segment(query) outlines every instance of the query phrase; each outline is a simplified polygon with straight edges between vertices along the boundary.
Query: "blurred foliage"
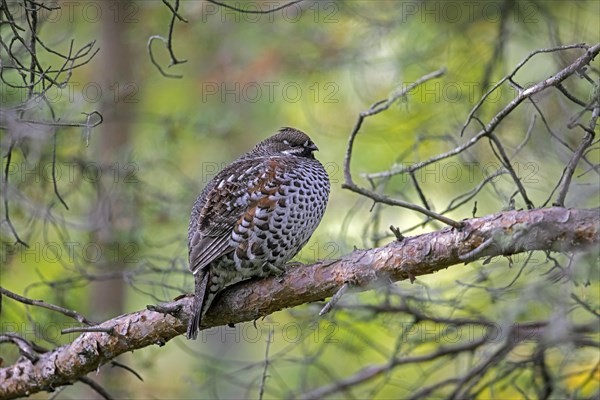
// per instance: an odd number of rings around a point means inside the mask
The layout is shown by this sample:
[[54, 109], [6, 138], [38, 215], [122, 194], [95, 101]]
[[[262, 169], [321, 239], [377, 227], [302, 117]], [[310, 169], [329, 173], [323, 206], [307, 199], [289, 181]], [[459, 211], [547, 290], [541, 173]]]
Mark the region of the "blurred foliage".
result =
[[[61, 120], [81, 120], [81, 113], [127, 106], [135, 111], [132, 142], [116, 165], [97, 164], [97, 127], [86, 148], [79, 127], [57, 129], [58, 189], [70, 208], [64, 210], [53, 192], [51, 175], [52, 135], [46, 130], [13, 154], [9, 180], [18, 183], [22, 194], [10, 208], [12, 223], [31, 248], [18, 247], [3, 223], [1, 285], [31, 298], [39, 298], [76, 310], [89, 317], [89, 282], [102, 276], [108, 262], [119, 260], [128, 265], [122, 278], [128, 285], [126, 312], [191, 291], [193, 281], [187, 271], [186, 235], [190, 208], [199, 191], [224, 165], [282, 126], [293, 126], [309, 133], [321, 150], [316, 154], [331, 175], [332, 193], [326, 217], [298, 259], [304, 262], [339, 257], [357, 247], [369, 247], [393, 240], [389, 225], [411, 230], [411, 235], [441, 228], [436, 222], [422, 227], [422, 217], [406, 209], [382, 207], [341, 189], [346, 141], [359, 112], [423, 75], [444, 66], [446, 75], [421, 86], [385, 113], [368, 120], [358, 138], [352, 170], [362, 185], [370, 184], [359, 175], [416, 163], [453, 147], [470, 110], [489, 87], [508, 73], [533, 50], [565, 44], [598, 42], [599, 2], [495, 1], [477, 2], [309, 1], [269, 15], [243, 14], [203, 1], [183, 1], [179, 12], [188, 22], [176, 21], [173, 36], [174, 54], [188, 62], [166, 69], [182, 79], [164, 78], [151, 63], [146, 49], [149, 36], [167, 34], [171, 13], [161, 1], [147, 1], [111, 2], [109, 17], [126, 24], [134, 80], [101, 87], [96, 78], [103, 59], [111, 58], [100, 39], [102, 27], [90, 2], [58, 2], [63, 12], [48, 11], [39, 31], [46, 42], [66, 52], [72, 36], [78, 46], [96, 39], [101, 52], [89, 63], [75, 70], [68, 84], [46, 94]], [[586, 322], [591, 314], [569, 301], [573, 293], [598, 310], [599, 298], [598, 253], [579, 256], [534, 254], [523, 270], [524, 255], [461, 266], [407, 283], [362, 294], [347, 294], [338, 308], [325, 318], [318, 318], [319, 303], [277, 313], [259, 321], [206, 331], [196, 343], [180, 338], [163, 348], [147, 349], [122, 358], [145, 378], [141, 383], [127, 373], [125, 386], [106, 388], [117, 397], [152, 398], [257, 398], [264, 367], [266, 340], [271, 337], [265, 398], [289, 397], [340, 380], [369, 365], [384, 365], [392, 354], [401, 357], [421, 355], [453, 343], [446, 325], [417, 320], [408, 312], [374, 312], [368, 305], [401, 305], [406, 299], [425, 313], [447, 317], [486, 317], [505, 329], [518, 321], [547, 320], [556, 323], [558, 336], [564, 320]], [[491, 347], [447, 359], [401, 366], [335, 395], [344, 397], [407, 398], [418, 388], [469, 370]], [[433, 210], [443, 210], [454, 197], [471, 189], [500, 166], [488, 147], [479, 146], [416, 175]], [[537, 118], [526, 147], [513, 161], [536, 206], [547, 200], [570, 154], [550, 139], [546, 126]], [[95, 248], [87, 222], [98, 193], [99, 175], [109, 191], [112, 183], [132, 195], [139, 221], [128, 237], [110, 248]], [[580, 351], [567, 341], [547, 352], [546, 361], [555, 379], [554, 397], [586, 397], [598, 392], [598, 352]], [[62, 315], [32, 308], [27, 319], [22, 306], [5, 299], [2, 310], [2, 331], [17, 331], [48, 346], [73, 341], [74, 334], [60, 335], [60, 329], [78, 325]], [[513, 350], [502, 365], [482, 379], [480, 398], [535, 397], [541, 379], [536, 369], [511, 374], [508, 370], [535, 351], [535, 343], [526, 341]], [[575, 148], [581, 135], [565, 128], [572, 106], [548, 90], [537, 98], [552, 129]], [[540, 81], [571, 62], [581, 51], [540, 54], [515, 77], [522, 84]], [[502, 122], [497, 133], [512, 152], [523, 141], [535, 110], [527, 103]], [[506, 176], [477, 196], [477, 216], [509, 208], [514, 188]], [[598, 207], [597, 174], [584, 174], [575, 181], [567, 199], [568, 207]], [[390, 178], [384, 192], [418, 204], [420, 198], [405, 175]], [[515, 96], [505, 85], [498, 96], [486, 102], [479, 115], [485, 122]], [[2, 106], [13, 106], [25, 100], [25, 92], [2, 87]], [[583, 100], [590, 101], [589, 86], [571, 79], [566, 86]], [[170, 59], [161, 41], [152, 43], [157, 62], [165, 69]], [[472, 216], [473, 200], [448, 215], [458, 220]], [[464, 328], [459, 341], [471, 341], [486, 334], [477, 328]], [[43, 104], [36, 104], [24, 113], [32, 118], [49, 118]], [[88, 389], [78, 385], [57, 398], [89, 396]], [[11, 346], [2, 345], [2, 357], [7, 364], [19, 356]], [[246, 8], [269, 7], [274, 2], [227, 2]], [[46, 52], [39, 55], [44, 65], [57, 65], [56, 57]], [[600, 158], [597, 147], [586, 155], [596, 165]], [[496, 386], [484, 387], [492, 375], [500, 377]], [[3, 71], [4, 79], [18, 81], [15, 72]], [[551, 280], [558, 264], [567, 272]], [[515, 208], [525, 206], [517, 195]]]

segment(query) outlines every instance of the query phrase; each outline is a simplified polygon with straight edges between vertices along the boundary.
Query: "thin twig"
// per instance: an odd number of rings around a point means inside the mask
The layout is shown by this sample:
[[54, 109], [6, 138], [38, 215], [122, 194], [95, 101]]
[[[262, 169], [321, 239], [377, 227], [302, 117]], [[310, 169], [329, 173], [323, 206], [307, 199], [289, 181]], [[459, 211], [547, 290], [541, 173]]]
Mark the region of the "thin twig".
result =
[[473, 351], [487, 342], [483, 338], [478, 340], [473, 340], [466, 343], [462, 343], [458, 345], [445, 347], [441, 346], [435, 351], [424, 355], [391, 359], [388, 363], [381, 365], [374, 365], [363, 368], [353, 375], [326, 386], [321, 387], [305, 393], [298, 397], [302, 399], [317, 399], [322, 398], [355, 386], [363, 382], [370, 380], [387, 372], [398, 366], [408, 364], [419, 363], [436, 359], [443, 357], [468, 351]]
[[265, 356], [264, 363], [264, 367], [259, 387], [259, 400], [263, 399], [265, 384], [266, 380], [268, 376], [267, 374], [269, 365], [269, 354], [270, 346], [272, 342], [272, 329], [269, 329], [268, 336], [266, 343]]
[[91, 388], [103, 398], [103, 399], [108, 400], [112, 400], [114, 399], [101, 385], [90, 378], [83, 376], [85, 377], [80, 377], [78, 380], [87, 385]]
[[379, 101], [375, 103], [367, 110], [360, 113], [353, 129], [350, 135], [346, 151], [344, 163], [344, 175], [345, 181], [342, 187], [362, 195], [368, 197], [377, 202], [407, 208], [424, 214], [434, 219], [438, 220], [456, 228], [461, 228], [461, 223], [422, 207], [405, 201], [394, 199], [359, 186], [354, 183], [352, 177], [350, 169], [354, 141], [360, 130], [364, 119], [378, 114], [386, 110], [390, 107], [399, 99], [403, 97], [412, 90], [422, 84], [432, 79], [434, 79], [444, 74], [447, 69], [441, 68], [418, 79], [414, 82], [391, 95], [388, 99]]
[[349, 288], [349, 284], [347, 281], [341, 288], [334, 294], [330, 300], [322, 309], [319, 313], [319, 316], [322, 316], [328, 313], [334, 307], [344, 294], [347, 290]]
[[66, 328], [61, 330], [61, 334], [65, 334], [79, 332], [77, 333], [86, 332], [98, 332], [102, 333], [113, 334], [114, 330], [115, 329], [111, 327], [103, 328], [105, 327], [94, 326], [91, 326], [87, 327], [78, 327]]
[[[460, 134], [462, 136], [475, 114], [484, 103], [487, 98], [508, 80], [513, 79], [517, 72], [533, 57], [538, 54], [547, 53], [577, 48], [583, 48], [590, 51], [590, 47], [583, 43], [561, 46], [544, 49], [539, 49], [532, 52], [517, 65], [510, 74], [504, 77], [485, 93], [476, 105], [472, 109], [467, 117], [467, 120], [461, 129]], [[564, 78], [559, 81], [552, 84], [559, 84]], [[592, 52], [597, 52], [597, 50], [593, 50]], [[533, 87], [540, 85], [538, 84]]]
[[70, 210], [68, 206], [62, 197], [58, 189], [57, 183], [56, 170], [56, 163], [57, 141], [57, 134], [58, 133], [54, 132], [53, 137], [52, 160], [52, 169], [51, 171], [52, 175], [52, 179], [54, 192], [58, 199], [62, 203], [66, 210]]
[[585, 134], [583, 139], [564, 170], [562, 177], [558, 195], [554, 205], [559, 206], [564, 206], [565, 199], [574, 173], [577, 166], [586, 149], [590, 146], [594, 139], [594, 130], [597, 120], [600, 115], [600, 104], [597, 104], [593, 111], [592, 117], [590, 123], [590, 130], [585, 130]]
[[414, 82], [396, 93], [391, 95], [387, 100], [381, 100], [375, 103], [367, 110], [360, 113], [359, 116], [351, 133], [346, 150], [344, 162], [344, 177], [347, 184], [353, 183], [350, 168], [354, 141], [362, 125], [364, 119], [377, 114], [388, 109], [395, 101], [404, 96], [412, 90], [423, 83], [441, 76], [446, 72], [446, 68], [441, 68], [418, 79]]
[[[242, 282], [225, 290], [208, 311], [203, 322], [203, 328], [254, 320], [285, 308], [316, 301], [332, 295], [346, 282], [352, 282], [360, 292], [387, 285], [392, 281], [409, 279], [408, 270], [415, 276], [426, 275], [463, 262], [457, 256], [477, 247], [491, 235], [503, 232], [502, 246], [490, 246], [489, 256], [506, 255], [539, 250], [570, 251], [594, 248], [600, 241], [600, 222], [597, 210], [551, 208], [525, 211], [510, 211], [466, 221], [463, 230], [445, 228], [440, 231], [392, 242], [381, 248], [355, 251], [333, 262], [326, 261], [287, 270], [282, 276]], [[182, 307], [182, 314], [177, 316], [145, 310], [119, 316], [104, 322], [101, 326], [114, 326], [118, 336], [86, 332], [69, 344], [55, 348], [33, 365], [27, 363], [27, 370], [41, 377], [36, 381], [25, 375], [11, 373], [17, 368], [24, 367], [24, 360], [0, 369], [0, 397], [17, 397], [41, 391], [50, 385], [59, 386], [72, 383], [75, 378], [97, 369], [111, 359], [126, 352], [166, 342], [184, 333], [191, 314], [192, 297], [185, 296], [173, 302]], [[519, 329], [526, 334], [539, 332], [534, 337], [539, 340], [548, 322], [538, 321], [534, 324], [520, 325]], [[596, 325], [572, 326], [571, 331], [580, 334], [598, 331]], [[366, 376], [356, 384], [390, 371], [388, 363], [381, 368], [375, 365], [376, 372]], [[398, 357], [393, 359], [393, 365], [411, 362], [420, 362], [422, 358]], [[51, 367], [55, 373], [46, 376], [41, 372]], [[341, 381], [350, 385], [358, 381], [350, 379]], [[102, 351], [81, 351], [88, 348], [99, 349]], [[248, 293], [261, 293], [261, 296], [248, 296]], [[469, 341], [465, 351], [476, 342]], [[448, 355], [461, 349], [453, 347]], [[331, 391], [343, 390], [335, 386]], [[173, 305], [166, 309], [179, 308]], [[563, 240], [567, 234], [571, 239]], [[440, 346], [440, 351], [448, 350]]]
[[517, 174], [512, 166], [504, 148], [501, 142], [494, 133], [490, 133], [488, 136], [495, 146], [494, 150], [498, 152], [497, 156], [500, 160], [505, 168], [511, 176], [528, 209], [533, 209], [534, 205], [528, 196], [526, 190]]
[[0, 286], [0, 293], [12, 299], [20, 302], [24, 304], [45, 308], [50, 310], [59, 312], [67, 316], [75, 319], [79, 322], [88, 325], [95, 325], [81, 314], [75, 311], [64, 308], [53, 304], [47, 303], [41, 300], [35, 300], [24, 297], [10, 291]]
[[171, 74], [165, 71], [155, 58], [152, 46], [153, 40], [159, 40], [164, 44], [168, 51], [170, 61], [167, 67], [169, 68], [176, 65], [186, 63], [185, 59], [180, 60], [175, 56], [173, 48], [173, 32], [176, 19], [180, 20], [180, 21], [185, 23], [189, 22], [178, 13], [180, 0], [175, 0], [175, 5], [173, 6], [166, 0], [161, 1], [167, 6], [171, 12], [171, 20], [169, 24], [168, 36], [166, 38], [160, 35], [152, 35], [147, 42], [147, 48], [151, 62], [164, 77], [178, 79], [183, 77], [183, 75], [177, 74]]
[[31, 343], [27, 340], [15, 334], [8, 333], [0, 334], [0, 343], [7, 342], [11, 342], [15, 344], [19, 349], [20, 354], [28, 359], [33, 362], [37, 361], [39, 358]]
[[144, 380], [140, 374], [132, 368], [122, 363], [113, 360], [112, 362], [111, 360], [111, 366], [117, 368], [121, 368], [129, 372], [135, 376], [138, 379], [143, 382]]
[[11, 166], [12, 153], [15, 144], [14, 140], [11, 140], [7, 153], [6, 158], [6, 163], [4, 171], [3, 182], [4, 202], [5, 220], [17, 244], [20, 244], [28, 248], [29, 246], [26, 242], [21, 239], [10, 218], [9, 205], [8, 197], [9, 197], [8, 179], [10, 164]]
[[232, 6], [226, 3], [220, 1], [214, 0], [207, 0], [207, 1], [216, 5], [242, 13], [247, 14], [269, 14], [283, 9], [291, 6], [298, 3], [302, 2], [304, 0], [293, 0], [289, 2], [267, 10], [257, 10], [243, 9], [238, 7]]

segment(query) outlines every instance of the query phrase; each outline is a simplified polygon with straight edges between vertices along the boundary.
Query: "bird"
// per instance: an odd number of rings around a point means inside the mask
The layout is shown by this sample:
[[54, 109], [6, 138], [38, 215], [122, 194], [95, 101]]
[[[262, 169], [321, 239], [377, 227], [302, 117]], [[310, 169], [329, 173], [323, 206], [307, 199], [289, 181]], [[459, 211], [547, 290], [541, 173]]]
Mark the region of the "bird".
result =
[[188, 232], [188, 245], [189, 267], [195, 278], [195, 290], [192, 308], [193, 316], [189, 321], [186, 335], [188, 339], [196, 339], [202, 319], [217, 294], [227, 287], [246, 279], [280, 275], [284, 272], [286, 263], [296, 255], [308, 241], [323, 217], [330, 193], [329, 177], [324, 167], [314, 156], [317, 147], [307, 134], [295, 128], [283, 127], [221, 170], [205, 187], [197, 198], [192, 208]]

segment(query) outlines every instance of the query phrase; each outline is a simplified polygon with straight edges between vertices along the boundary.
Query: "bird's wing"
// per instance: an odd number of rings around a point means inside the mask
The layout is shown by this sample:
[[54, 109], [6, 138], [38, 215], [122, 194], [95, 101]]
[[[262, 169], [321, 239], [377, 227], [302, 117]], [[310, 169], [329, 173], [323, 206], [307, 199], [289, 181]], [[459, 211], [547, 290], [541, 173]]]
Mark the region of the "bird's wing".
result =
[[216, 259], [234, 250], [231, 244], [231, 237], [233, 230], [247, 212], [253, 208], [252, 188], [263, 187], [266, 182], [260, 182], [272, 179], [273, 175], [270, 171], [274, 165], [269, 162], [258, 163], [250, 160], [241, 160], [224, 168], [207, 187], [207, 192], [201, 195], [201, 200], [197, 206], [199, 210], [195, 227], [189, 238], [189, 253], [190, 269], [195, 273], [209, 264]]

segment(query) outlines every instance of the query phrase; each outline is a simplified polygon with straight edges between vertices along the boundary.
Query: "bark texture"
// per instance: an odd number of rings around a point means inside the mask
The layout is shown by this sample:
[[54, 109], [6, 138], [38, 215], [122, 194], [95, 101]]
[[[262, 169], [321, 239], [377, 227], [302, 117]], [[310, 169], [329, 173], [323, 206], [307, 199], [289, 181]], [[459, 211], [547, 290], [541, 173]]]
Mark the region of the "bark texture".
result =
[[[485, 257], [510, 255], [535, 250], [562, 252], [586, 250], [600, 243], [600, 210], [596, 210], [555, 208], [520, 211], [509, 211], [464, 221], [460, 229], [448, 227], [439, 231], [392, 242], [382, 247], [355, 251], [337, 260], [326, 260], [310, 265], [290, 269], [282, 277], [243, 282], [224, 291], [215, 302], [203, 321], [203, 329], [227, 324], [253, 320], [285, 308], [320, 300], [333, 295], [347, 282], [356, 290], [367, 290], [396, 281], [432, 273], [456, 264], [463, 264]], [[40, 355], [38, 360], [34, 362], [24, 357], [13, 365], [0, 369], [0, 399], [10, 399], [70, 384], [123, 353], [152, 345], [163, 345], [173, 338], [185, 333], [187, 322], [191, 314], [192, 297], [187, 296], [159, 306], [160, 312], [148, 309], [123, 315], [104, 322], [98, 327], [105, 328], [110, 332], [84, 332], [71, 343]]]

